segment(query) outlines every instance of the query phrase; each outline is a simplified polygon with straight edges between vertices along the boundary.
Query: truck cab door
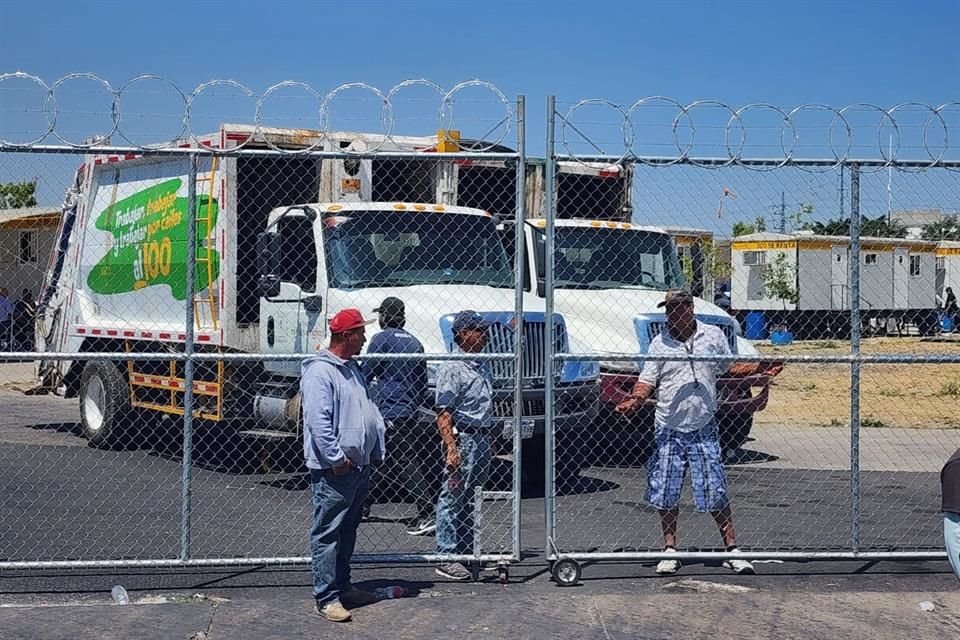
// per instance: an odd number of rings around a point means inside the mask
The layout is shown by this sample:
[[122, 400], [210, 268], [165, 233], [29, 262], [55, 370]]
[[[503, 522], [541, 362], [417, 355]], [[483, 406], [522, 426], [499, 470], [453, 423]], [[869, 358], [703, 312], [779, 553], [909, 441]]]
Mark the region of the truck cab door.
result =
[[[312, 354], [321, 347], [326, 338], [323, 297], [318, 293], [318, 258], [316, 234], [313, 221], [307, 216], [290, 212], [279, 220], [273, 231], [263, 234], [269, 249], [261, 245], [261, 255], [265, 250], [272, 251], [271, 265], [261, 265], [260, 292], [260, 349], [262, 353], [279, 354]], [[278, 375], [299, 376], [300, 363], [295, 361], [272, 361], [264, 363], [265, 370]]]

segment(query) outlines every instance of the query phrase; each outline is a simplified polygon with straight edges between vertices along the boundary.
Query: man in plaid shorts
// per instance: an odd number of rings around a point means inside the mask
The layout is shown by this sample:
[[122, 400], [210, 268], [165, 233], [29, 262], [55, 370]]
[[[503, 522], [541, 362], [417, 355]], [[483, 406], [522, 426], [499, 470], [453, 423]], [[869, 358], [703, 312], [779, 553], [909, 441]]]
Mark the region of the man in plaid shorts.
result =
[[[716, 378], [723, 372], [737, 377], [762, 373], [773, 376], [782, 371], [782, 363], [764, 363], [695, 362], [688, 360], [646, 361], [630, 397], [617, 406], [617, 411], [625, 416], [632, 413], [656, 392], [657, 398], [655, 417], [655, 448], [647, 467], [648, 474], [647, 501], [659, 511], [664, 539], [664, 552], [676, 553], [679, 511], [678, 504], [687, 467], [691, 469], [695, 507], [698, 512], [710, 512], [717, 524], [728, 552], [738, 553], [726, 478], [714, 415], [716, 410]], [[726, 338], [719, 328], [698, 322], [694, 314], [694, 297], [686, 290], [671, 290], [658, 306], [666, 308], [667, 328], [651, 342], [648, 354], [657, 356], [732, 355]], [[725, 561], [724, 566], [739, 574], [753, 574], [755, 569], [747, 560], [736, 558]], [[678, 559], [664, 559], [657, 564], [656, 573], [675, 574], [682, 565]]]

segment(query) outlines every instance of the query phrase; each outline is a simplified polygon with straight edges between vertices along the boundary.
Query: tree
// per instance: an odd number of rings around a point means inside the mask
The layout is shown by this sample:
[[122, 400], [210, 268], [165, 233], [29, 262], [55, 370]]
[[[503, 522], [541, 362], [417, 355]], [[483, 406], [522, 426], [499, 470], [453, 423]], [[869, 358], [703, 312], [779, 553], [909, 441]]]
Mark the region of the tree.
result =
[[953, 241], [960, 241], [960, 225], [953, 219], [944, 219], [923, 226], [922, 231], [922, 239], [934, 241], [946, 240]]
[[774, 260], [764, 268], [762, 275], [765, 296], [772, 299], [780, 299], [785, 311], [787, 304], [796, 304], [799, 299], [797, 287], [797, 266], [790, 263], [787, 254], [780, 252]]
[[0, 207], [5, 209], [30, 207], [37, 206], [36, 193], [37, 182], [35, 181], [21, 182], [0, 183]]
[[735, 237], [752, 234], [756, 231], [754, 225], [744, 222], [737, 222], [733, 224], [732, 235]]
[[[902, 238], [906, 237], [907, 229], [900, 223], [895, 221], [889, 222], [885, 214], [874, 218], [862, 218], [860, 236]], [[803, 228], [819, 235], [850, 236], [851, 217], [828, 220], [824, 222], [807, 223]]]

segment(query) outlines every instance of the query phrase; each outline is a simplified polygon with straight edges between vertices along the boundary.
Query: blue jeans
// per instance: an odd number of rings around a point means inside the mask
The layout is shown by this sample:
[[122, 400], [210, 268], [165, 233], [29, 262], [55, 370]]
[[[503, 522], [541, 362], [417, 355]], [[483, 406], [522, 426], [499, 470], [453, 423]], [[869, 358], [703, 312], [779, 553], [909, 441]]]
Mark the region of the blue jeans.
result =
[[361, 520], [363, 506], [367, 492], [371, 468], [366, 467], [361, 470], [355, 469], [345, 476], [336, 476], [332, 470], [310, 470], [314, 509], [314, 521], [310, 536], [314, 598], [321, 604], [338, 599], [340, 595], [351, 588], [350, 575], [350, 560], [355, 548], [357, 530]]
[[950, 563], [957, 578], [960, 579], [960, 514], [954, 513], [944, 512], [944, 531], [945, 547]]
[[491, 459], [490, 434], [485, 432], [467, 434], [461, 433], [457, 436], [460, 465], [456, 471], [444, 470], [442, 487], [437, 506], [437, 525], [436, 536], [438, 553], [465, 555], [472, 553], [474, 541], [474, 503], [475, 487], [482, 487], [487, 480]]

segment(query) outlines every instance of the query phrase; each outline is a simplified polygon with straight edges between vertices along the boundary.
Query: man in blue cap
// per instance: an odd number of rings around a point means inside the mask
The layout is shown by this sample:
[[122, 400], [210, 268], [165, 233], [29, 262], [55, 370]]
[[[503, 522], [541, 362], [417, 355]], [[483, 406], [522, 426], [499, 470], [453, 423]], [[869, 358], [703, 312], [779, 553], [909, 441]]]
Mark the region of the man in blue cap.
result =
[[[437, 509], [437, 546], [439, 554], [464, 555], [471, 553], [474, 541], [473, 499], [476, 487], [482, 487], [487, 478], [491, 461], [491, 435], [493, 404], [493, 374], [488, 362], [459, 360], [444, 362], [438, 370], [436, 389], [437, 426], [445, 449], [445, 471]], [[457, 314], [452, 325], [453, 339], [459, 353], [474, 354], [482, 352], [487, 344], [489, 323], [476, 311], [466, 310]], [[451, 580], [470, 581], [473, 573], [460, 562], [446, 562], [437, 566], [436, 573]]]

